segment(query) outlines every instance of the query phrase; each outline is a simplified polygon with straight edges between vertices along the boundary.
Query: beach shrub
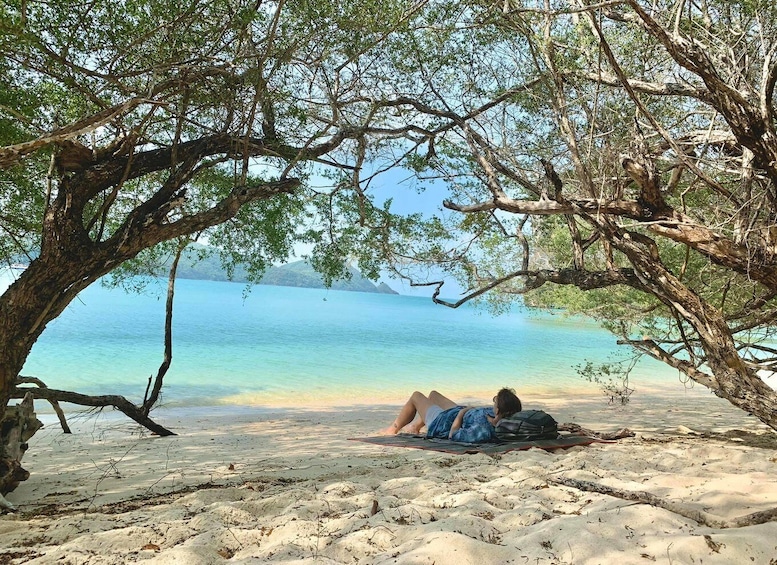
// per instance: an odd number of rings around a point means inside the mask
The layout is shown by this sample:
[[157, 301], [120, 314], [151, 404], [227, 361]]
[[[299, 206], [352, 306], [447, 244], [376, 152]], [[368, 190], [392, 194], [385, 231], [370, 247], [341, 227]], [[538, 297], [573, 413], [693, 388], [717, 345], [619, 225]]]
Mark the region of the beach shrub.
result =
[[588, 360], [585, 364], [576, 366], [575, 369], [581, 378], [589, 382], [596, 384], [608, 400], [608, 403], [613, 404], [617, 403], [623, 405], [628, 403], [634, 390], [629, 385], [629, 373], [634, 364], [624, 370], [623, 363], [618, 363], [596, 364]]

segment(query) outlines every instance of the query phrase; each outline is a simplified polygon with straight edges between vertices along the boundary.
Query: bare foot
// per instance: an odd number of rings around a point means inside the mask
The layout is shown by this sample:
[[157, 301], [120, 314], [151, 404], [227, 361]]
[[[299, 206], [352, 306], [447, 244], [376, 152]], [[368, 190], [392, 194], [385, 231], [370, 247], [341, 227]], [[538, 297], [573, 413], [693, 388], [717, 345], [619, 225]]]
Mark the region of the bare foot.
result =
[[397, 423], [393, 423], [392, 425], [387, 428], [379, 432], [379, 435], [394, 435], [398, 434], [400, 430], [396, 424]]
[[424, 425], [423, 421], [418, 423], [410, 425], [406, 428], [409, 433], [419, 435]]

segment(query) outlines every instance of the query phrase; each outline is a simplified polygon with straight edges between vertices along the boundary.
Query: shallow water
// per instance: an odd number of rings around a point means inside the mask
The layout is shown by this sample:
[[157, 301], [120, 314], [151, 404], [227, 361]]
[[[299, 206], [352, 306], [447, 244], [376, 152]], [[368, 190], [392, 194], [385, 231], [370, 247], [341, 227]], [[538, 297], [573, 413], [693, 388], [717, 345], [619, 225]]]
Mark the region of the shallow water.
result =
[[[433, 304], [430, 298], [256, 285], [246, 297], [244, 284], [179, 279], [176, 284], [173, 361], [166, 378], [162, 401], [170, 407], [223, 404], [285, 406], [397, 402], [414, 390], [438, 389], [457, 399], [488, 398], [501, 386], [553, 394], [569, 394], [582, 388], [597, 389], [578, 375], [574, 368], [588, 359], [603, 363], [619, 353], [613, 336], [587, 320], [518, 309], [497, 318], [468, 305], [455, 310]], [[29, 357], [22, 374], [42, 378], [49, 387], [95, 394], [119, 393], [140, 402], [147, 384], [162, 360], [165, 282], [159, 281], [146, 294], [131, 294], [94, 285], [84, 291], [59, 318], [50, 323]], [[634, 387], [677, 380], [676, 373], [653, 361], [642, 362], [631, 376]]]

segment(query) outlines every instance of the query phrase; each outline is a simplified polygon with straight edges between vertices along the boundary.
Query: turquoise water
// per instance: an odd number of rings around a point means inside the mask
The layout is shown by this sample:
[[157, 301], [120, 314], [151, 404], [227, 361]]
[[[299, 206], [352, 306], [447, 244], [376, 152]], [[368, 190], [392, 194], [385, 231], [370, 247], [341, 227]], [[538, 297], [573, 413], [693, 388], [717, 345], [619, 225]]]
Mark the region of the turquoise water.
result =
[[[433, 304], [430, 298], [256, 285], [246, 297], [243, 284], [179, 279], [176, 284], [173, 361], [167, 376], [162, 402], [170, 406], [230, 404], [281, 406], [313, 404], [396, 403], [414, 390], [438, 389], [458, 398], [488, 398], [501, 386], [563, 393], [594, 386], [579, 377], [573, 368], [588, 359], [603, 363], [619, 351], [613, 336], [589, 322], [519, 310], [497, 318], [469, 306], [454, 310]], [[147, 383], [162, 361], [165, 283], [161, 281], [148, 294], [131, 294], [94, 285], [83, 292], [60, 317], [51, 323], [34, 347], [22, 374], [42, 378], [49, 387], [95, 394], [119, 393], [140, 402]], [[667, 370], [657, 363], [645, 362], [638, 367], [631, 382], [652, 381], [667, 376]]]

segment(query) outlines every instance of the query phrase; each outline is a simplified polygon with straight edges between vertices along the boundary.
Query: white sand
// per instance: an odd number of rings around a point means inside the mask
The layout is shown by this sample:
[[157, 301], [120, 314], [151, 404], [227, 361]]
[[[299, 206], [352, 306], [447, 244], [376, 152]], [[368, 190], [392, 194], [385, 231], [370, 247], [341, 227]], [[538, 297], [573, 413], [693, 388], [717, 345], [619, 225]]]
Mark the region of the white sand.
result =
[[137, 428], [116, 417], [71, 421], [75, 434], [63, 435], [51, 416], [33, 440], [23, 463], [33, 476], [7, 497], [19, 511], [0, 517], [0, 563], [122, 564], [299, 563], [379, 563], [428, 564], [563, 563], [769, 564], [777, 554], [777, 522], [741, 527], [708, 527], [666, 509], [552, 483], [557, 478], [574, 478], [629, 491], [644, 491], [684, 509], [702, 511], [721, 521], [777, 507], [777, 436], [753, 419], [703, 390], [682, 394], [636, 395], [627, 407], [607, 407], [599, 397], [578, 397], [562, 403], [549, 397], [526, 403], [528, 408], [544, 408], [560, 420], [607, 432], [627, 426], [637, 432], [636, 438], [551, 453], [535, 450], [498, 456], [458, 455], [372, 445], [345, 439], [365, 435], [390, 423], [398, 407], [323, 409], [304, 411], [235, 408], [158, 412], [155, 417], [180, 434], [166, 439], [138, 434]]

